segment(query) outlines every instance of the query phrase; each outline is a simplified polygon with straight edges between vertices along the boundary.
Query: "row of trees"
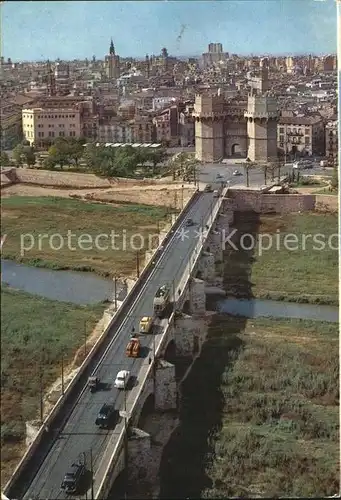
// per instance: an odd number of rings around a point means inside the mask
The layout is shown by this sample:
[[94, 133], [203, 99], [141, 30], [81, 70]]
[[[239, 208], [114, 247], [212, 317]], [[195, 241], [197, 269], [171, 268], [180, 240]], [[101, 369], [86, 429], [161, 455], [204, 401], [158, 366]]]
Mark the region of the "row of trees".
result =
[[33, 146], [32, 148], [29, 143], [25, 141], [15, 147], [13, 151], [13, 160], [10, 159], [7, 153], [1, 151], [1, 156], [0, 160], [1, 162], [1, 166], [6, 167], [15, 165], [17, 166], [21, 166], [26, 163], [29, 166], [33, 166], [36, 161], [35, 155]]
[[88, 144], [85, 148], [83, 139], [69, 138], [57, 138], [52, 146], [48, 149], [48, 155], [43, 164], [46, 169], [54, 169], [58, 168], [62, 169], [66, 166], [80, 167], [81, 162], [81, 168], [96, 174], [107, 177], [132, 177], [136, 175], [138, 169], [142, 169], [145, 174], [155, 175], [157, 165], [164, 162], [168, 157], [164, 149], [153, 150], [145, 148], [135, 148], [128, 146], [118, 148], [114, 148], [93, 144]]
[[257, 168], [261, 168], [263, 172], [264, 176], [264, 183], [266, 186], [268, 178], [272, 181], [274, 181], [277, 173], [278, 180], [280, 180], [281, 172], [281, 168], [284, 164], [280, 161], [275, 161], [271, 162], [259, 163], [251, 162], [249, 158], [247, 158], [245, 163], [243, 164], [244, 170], [246, 177], [246, 186], [249, 187], [249, 173], [251, 169]]

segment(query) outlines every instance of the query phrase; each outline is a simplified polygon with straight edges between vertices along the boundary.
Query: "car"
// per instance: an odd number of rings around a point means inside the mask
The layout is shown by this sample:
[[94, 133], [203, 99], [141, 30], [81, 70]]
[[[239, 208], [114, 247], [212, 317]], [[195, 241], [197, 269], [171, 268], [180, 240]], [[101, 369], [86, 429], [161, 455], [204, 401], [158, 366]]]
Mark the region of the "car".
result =
[[90, 376], [88, 380], [88, 385], [90, 389], [91, 393], [92, 393], [96, 392], [99, 388], [100, 383], [100, 379], [98, 377], [94, 376]]
[[214, 198], [218, 198], [219, 196], [219, 191], [218, 190], [214, 190], [213, 192], [213, 196]]
[[76, 493], [79, 488], [81, 480], [85, 473], [85, 466], [80, 463], [73, 463], [68, 471], [65, 475], [63, 481], [61, 485], [61, 489], [65, 491], [68, 494], [72, 493]]
[[216, 178], [217, 179], [223, 179], [223, 176], [219, 173], [217, 173]]
[[193, 219], [190, 218], [186, 220], [186, 226], [189, 227], [194, 225], [194, 223]]
[[118, 389], [125, 389], [129, 380], [130, 376], [130, 372], [126, 370], [121, 370], [117, 375], [114, 383], [114, 387]]
[[105, 403], [101, 408], [96, 419], [95, 424], [100, 428], [108, 428], [116, 424], [115, 418], [117, 417], [118, 413], [118, 412], [113, 405]]
[[240, 171], [236, 170], [233, 171], [233, 176], [239, 176], [243, 175]]
[[153, 317], [149, 316], [144, 316], [146, 317], [142, 317], [139, 327], [140, 334], [147, 334], [151, 331], [153, 323]]
[[207, 184], [204, 189], [204, 192], [212, 192], [213, 190], [211, 184]]

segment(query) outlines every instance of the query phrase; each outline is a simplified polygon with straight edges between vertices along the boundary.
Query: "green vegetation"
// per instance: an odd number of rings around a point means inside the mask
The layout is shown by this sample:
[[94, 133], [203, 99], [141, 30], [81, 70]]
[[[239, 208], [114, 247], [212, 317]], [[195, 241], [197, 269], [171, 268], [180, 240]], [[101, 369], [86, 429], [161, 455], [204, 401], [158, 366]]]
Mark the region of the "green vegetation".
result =
[[[164, 162], [168, 156], [164, 148], [155, 149], [135, 148], [131, 146], [127, 146], [119, 148], [106, 147], [103, 145], [98, 146], [94, 143], [88, 143], [85, 148], [86, 141], [84, 138], [66, 137], [59, 137], [52, 141], [48, 140], [48, 142], [44, 141], [41, 145], [49, 146], [48, 155], [43, 161], [38, 160], [38, 164], [42, 167], [49, 170], [57, 170], [80, 171], [90, 173], [109, 178], [118, 177], [134, 178], [139, 176], [150, 177], [154, 176], [156, 172], [156, 167]], [[29, 167], [35, 165], [36, 162], [34, 148], [29, 146], [18, 145], [14, 151], [14, 158], [17, 165], [28, 164]]]
[[180, 179], [184, 180], [186, 182], [195, 182], [197, 177], [197, 168], [199, 161], [195, 159], [195, 153], [190, 153], [182, 152], [174, 156], [171, 163], [170, 170], [173, 180]]
[[319, 194], [327, 195], [338, 196], [339, 194], [338, 190], [336, 189], [332, 189], [331, 191], [328, 187], [324, 187], [326, 188], [316, 191], [314, 191], [314, 194], [318, 195]]
[[13, 159], [17, 166], [21, 166], [25, 163], [30, 167], [32, 167], [35, 163], [35, 159], [34, 148], [24, 142], [15, 147], [13, 151]]
[[61, 375], [61, 359], [64, 358], [65, 367], [72, 360], [76, 351], [84, 342], [85, 335], [89, 335], [102, 315], [105, 305], [101, 304], [94, 306], [76, 306], [72, 304], [57, 302], [2, 287], [1, 292], [1, 420], [2, 470], [1, 484], [4, 484], [20, 455], [22, 441], [25, 437], [25, 421], [36, 418], [39, 412], [40, 400], [40, 387], [47, 388], [55, 379]]
[[3, 152], [1, 152], [0, 155], [0, 166], [3, 167], [7, 167], [11, 165], [11, 162], [9, 157], [7, 153]]
[[[39, 267], [48, 267], [54, 269], [65, 269], [95, 272], [102, 275], [113, 276], [128, 275], [136, 269], [136, 251], [143, 242], [139, 258], [144, 259], [144, 252], [149, 248], [157, 246], [159, 230], [166, 225], [169, 213], [166, 208], [125, 203], [119, 203], [115, 206], [97, 203], [92, 203], [66, 198], [13, 196], [2, 200], [2, 233], [7, 235], [2, 251], [2, 258], [9, 259]], [[140, 234], [143, 239], [131, 240], [132, 234]], [[23, 253], [20, 249], [21, 240], [24, 242], [24, 248], [31, 249]], [[80, 235], [89, 235], [85, 241], [78, 243]], [[96, 246], [95, 237], [102, 234], [109, 237], [100, 237]], [[57, 233], [62, 235], [51, 240], [50, 237]], [[60, 246], [60, 240], [64, 244], [60, 250], [54, 250]], [[112, 241], [111, 234], [117, 234]], [[39, 239], [39, 235], [47, 235], [43, 238]], [[68, 241], [68, 234], [73, 236]], [[108, 249], [100, 248], [108, 245]]]
[[169, 496], [180, 490], [184, 497], [218, 498], [237, 497], [324, 497], [339, 492], [339, 465], [338, 324], [300, 320], [278, 320], [267, 318], [250, 319], [218, 316], [214, 320], [202, 352], [182, 386], [181, 423], [166, 449], [165, 464], [161, 471], [162, 494]]
[[[234, 225], [238, 230], [234, 238], [235, 242], [239, 241], [243, 234], [247, 233], [258, 239], [258, 244], [254, 250], [235, 250], [231, 247], [226, 248], [224, 259], [225, 263], [224, 276], [225, 288], [228, 294], [243, 298], [257, 297], [259, 298], [300, 302], [338, 305], [338, 252], [336, 248], [338, 241], [338, 220], [336, 214], [304, 213], [281, 216], [277, 215], [260, 216], [256, 214], [236, 213]], [[324, 234], [325, 249], [318, 251], [319, 245], [315, 244], [311, 235]], [[296, 234], [297, 240], [285, 247], [283, 238], [288, 234]], [[271, 242], [271, 248], [260, 251], [259, 240], [260, 236], [264, 238], [262, 243], [266, 247]], [[249, 239], [245, 238], [244, 247], [250, 244]], [[332, 234], [331, 247], [327, 244]]]

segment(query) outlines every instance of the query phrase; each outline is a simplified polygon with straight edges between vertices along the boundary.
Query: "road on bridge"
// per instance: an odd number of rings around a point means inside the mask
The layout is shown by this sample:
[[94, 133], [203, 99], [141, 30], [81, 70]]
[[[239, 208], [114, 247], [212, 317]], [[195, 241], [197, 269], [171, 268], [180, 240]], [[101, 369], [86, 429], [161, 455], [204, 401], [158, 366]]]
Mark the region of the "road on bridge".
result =
[[[160, 285], [167, 284], [173, 286], [176, 293], [189, 258], [198, 242], [197, 230], [207, 224], [210, 219], [210, 215], [218, 200], [214, 198], [212, 193], [200, 193], [198, 198], [188, 212], [188, 216], [196, 222], [195, 226], [186, 228], [188, 237], [180, 237], [181, 229], [185, 227], [186, 220], [175, 233], [157, 262], [142, 294], [135, 301], [128, 316], [124, 319], [122, 326], [118, 329], [116, 338], [107, 352], [104, 358], [97, 367], [96, 374], [103, 383], [109, 384], [110, 389], [106, 391], [100, 391], [92, 394], [87, 388], [82, 392], [69, 417], [65, 426], [56, 433], [56, 437], [49, 451], [35, 477], [28, 480], [32, 483], [23, 485], [21, 498], [27, 499], [31, 498], [45, 500], [49, 498], [56, 500], [67, 497], [60, 489], [63, 478], [69, 467], [74, 461], [78, 461], [84, 452], [88, 453], [91, 449], [93, 465], [94, 476], [98, 468], [102, 469], [99, 464], [114, 431], [98, 430], [95, 424], [96, 417], [103, 403], [114, 403], [117, 409], [124, 410], [124, 394], [112, 386], [118, 372], [123, 369], [129, 370], [133, 378], [137, 378], [145, 358], [134, 359], [126, 357], [126, 345], [130, 338], [133, 327], [138, 331], [141, 316], [153, 316], [153, 300], [155, 293]], [[141, 336], [142, 347], [147, 353], [152, 352], [153, 342], [152, 335]], [[136, 380], [135, 384], [140, 382]]]

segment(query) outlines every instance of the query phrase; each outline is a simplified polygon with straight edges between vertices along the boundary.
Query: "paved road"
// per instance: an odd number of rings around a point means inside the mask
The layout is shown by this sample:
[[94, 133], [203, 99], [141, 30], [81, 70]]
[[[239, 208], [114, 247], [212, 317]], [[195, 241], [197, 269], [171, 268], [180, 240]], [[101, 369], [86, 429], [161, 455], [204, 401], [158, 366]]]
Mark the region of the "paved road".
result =
[[[59, 499], [67, 497], [59, 490], [64, 475], [71, 463], [77, 460], [82, 452], [88, 452], [91, 448], [93, 459], [93, 471], [97, 469], [101, 458], [113, 431], [97, 430], [94, 422], [102, 404], [106, 402], [115, 403], [116, 408], [123, 409], [124, 403], [124, 394], [112, 387], [117, 372], [124, 368], [130, 370], [132, 379], [138, 375], [143, 359], [136, 359], [126, 358], [125, 349], [133, 327], [138, 331], [139, 320], [143, 316], [152, 314], [153, 297], [159, 285], [167, 283], [172, 284], [173, 279], [176, 291], [189, 257], [197, 242], [195, 231], [199, 226], [189, 228], [189, 238], [181, 239], [176, 233], [154, 269], [147, 287], [141, 297], [134, 305], [130, 315], [126, 319], [119, 330], [117, 339], [96, 371], [102, 382], [110, 384], [110, 390], [102, 391], [92, 394], [86, 389], [81, 396], [65, 426], [60, 432], [56, 440], [24, 497], [26, 499]], [[212, 209], [217, 201], [211, 193], [203, 193], [190, 210], [188, 216], [200, 224], [208, 222]], [[145, 353], [151, 352], [153, 340], [151, 334], [141, 338]]]
[[[222, 174], [224, 181], [229, 181], [229, 186], [246, 185], [246, 177], [243, 166], [240, 164], [241, 160], [226, 160], [226, 163], [214, 164], [204, 164], [199, 167], [199, 181], [207, 183], [217, 183], [217, 173]], [[259, 187], [264, 186], [264, 173], [261, 168], [250, 169], [249, 174], [249, 183], [250, 187]], [[333, 169], [321, 169], [317, 162], [312, 169], [300, 170], [300, 175], [320, 175], [331, 176]], [[292, 163], [291, 163], [281, 168], [281, 176], [293, 172]], [[243, 175], [239, 176], [233, 176], [234, 170], [238, 170]], [[270, 178], [268, 174], [268, 185]], [[277, 181], [277, 176], [274, 177]]]

